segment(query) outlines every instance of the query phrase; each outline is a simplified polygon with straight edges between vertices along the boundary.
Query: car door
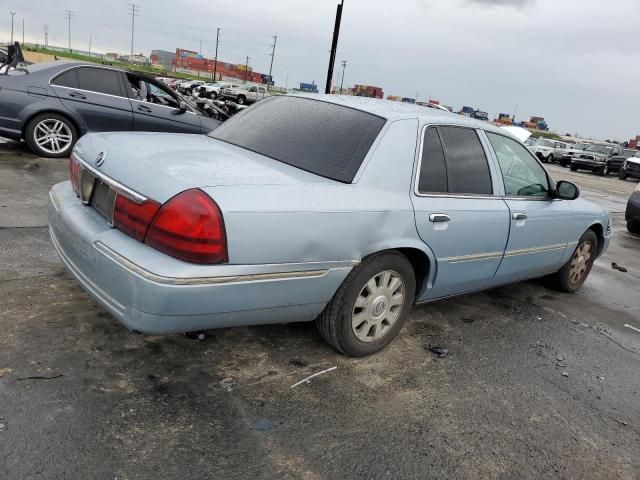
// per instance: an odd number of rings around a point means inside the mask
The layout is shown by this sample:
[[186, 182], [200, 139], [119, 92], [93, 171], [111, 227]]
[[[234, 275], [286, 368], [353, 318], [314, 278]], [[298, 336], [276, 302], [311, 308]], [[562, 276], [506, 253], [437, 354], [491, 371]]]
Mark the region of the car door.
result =
[[193, 133], [202, 133], [200, 117], [187, 106], [187, 111], [180, 111], [179, 106], [181, 99], [169, 89], [150, 79], [131, 73], [126, 73], [127, 90], [133, 109], [133, 130], [138, 131]]
[[553, 198], [553, 186], [546, 172], [537, 159], [530, 154], [526, 148], [516, 141], [504, 135], [492, 132], [485, 132], [501, 171], [505, 194], [505, 201], [509, 208], [510, 216], [510, 235], [505, 254], [496, 277], [502, 281], [514, 281], [546, 274], [558, 270], [569, 239], [571, 222], [572, 208], [570, 202]]
[[132, 106], [125, 92], [122, 73], [117, 70], [99, 67], [79, 67], [66, 70], [52, 79], [51, 86], [65, 107], [80, 117], [88, 132], [115, 131], [128, 131], [132, 129], [133, 121]]
[[476, 129], [450, 126], [429, 126], [423, 130], [421, 154], [412, 198], [417, 229], [420, 237], [432, 251], [436, 259], [436, 275], [431, 289], [427, 289], [420, 300], [433, 299], [480, 289], [491, 284], [502, 259], [509, 233], [509, 210], [500, 195], [495, 195], [499, 182], [495, 180], [496, 166], [489, 163]]

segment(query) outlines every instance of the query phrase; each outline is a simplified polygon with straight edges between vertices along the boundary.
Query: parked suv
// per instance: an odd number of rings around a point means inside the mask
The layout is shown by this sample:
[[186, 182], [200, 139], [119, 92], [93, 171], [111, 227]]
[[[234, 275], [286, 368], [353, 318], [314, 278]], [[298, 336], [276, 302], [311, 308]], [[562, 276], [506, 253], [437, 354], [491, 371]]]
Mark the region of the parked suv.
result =
[[179, 84], [177, 89], [179, 93], [181, 93], [185, 95], [191, 95], [193, 91], [193, 89], [200, 86], [205, 84], [205, 82], [203, 81], [198, 81], [192, 80], [194, 81], [189, 81], [183, 82]]
[[252, 104], [260, 100], [269, 96], [266, 87], [251, 85], [243, 85], [241, 86], [232, 86], [223, 90], [221, 95], [225, 98], [229, 98], [241, 105], [248, 104]]
[[557, 160], [559, 161], [568, 148], [568, 143], [546, 139], [540, 139], [536, 144], [530, 147], [530, 151], [536, 155], [542, 162], [553, 162]]
[[561, 166], [565, 167], [569, 167], [573, 157], [579, 154], [592, 144], [590, 143], [578, 143], [573, 145], [569, 145], [567, 150], [565, 152], [561, 157], [559, 162]]
[[571, 161], [570, 168], [573, 172], [579, 169], [589, 170], [594, 173], [605, 175], [609, 173], [611, 158], [621, 155], [624, 152], [622, 146], [601, 144], [592, 144], [583, 151], [574, 156]]

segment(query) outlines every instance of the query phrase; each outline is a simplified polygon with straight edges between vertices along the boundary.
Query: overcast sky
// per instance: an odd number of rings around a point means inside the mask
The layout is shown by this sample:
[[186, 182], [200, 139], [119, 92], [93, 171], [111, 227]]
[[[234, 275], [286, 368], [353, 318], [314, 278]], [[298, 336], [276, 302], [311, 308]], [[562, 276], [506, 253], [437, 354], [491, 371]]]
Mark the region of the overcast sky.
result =
[[[501, 112], [513, 114], [517, 103], [518, 120], [533, 115], [545, 117], [553, 131], [624, 140], [640, 135], [640, 27], [640, 4], [635, 0], [346, 0], [336, 66], [344, 59], [348, 61], [344, 85], [365, 84], [383, 87], [385, 93], [423, 99], [431, 97], [458, 110], [463, 104], [488, 111], [492, 118]], [[219, 59], [234, 63], [243, 63], [247, 54], [254, 69], [268, 73], [272, 35], [279, 35], [273, 72], [277, 85], [314, 81], [324, 87], [337, 0], [240, 0], [226, 1], [204, 0], [138, 0], [141, 15], [136, 18], [135, 51], [149, 55], [151, 49], [173, 50], [177, 47], [198, 50], [202, 39], [204, 55], [214, 56], [216, 27], [222, 27]], [[90, 33], [93, 37], [93, 50], [130, 52], [131, 18], [127, 13], [129, 0], [2, 0], [0, 40], [9, 40], [10, 11], [15, 11], [15, 37], [21, 40], [24, 17], [26, 41], [43, 41], [43, 24], [49, 24], [49, 43], [67, 46], [66, 8], [73, 11], [71, 38], [73, 48], [87, 49]]]

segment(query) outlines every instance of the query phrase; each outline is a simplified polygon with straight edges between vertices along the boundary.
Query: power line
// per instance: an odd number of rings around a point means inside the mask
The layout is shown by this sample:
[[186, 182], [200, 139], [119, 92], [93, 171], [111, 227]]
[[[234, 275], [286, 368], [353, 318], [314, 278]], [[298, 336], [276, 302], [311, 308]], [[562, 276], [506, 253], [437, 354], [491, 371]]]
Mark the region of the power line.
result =
[[73, 15], [73, 11], [69, 10], [66, 10], [66, 18], [68, 22], [68, 48], [71, 53], [71, 20]]
[[140, 15], [139, 14], [139, 6], [136, 4], [131, 3], [130, 5], [129, 3], [129, 13], [132, 17], [131, 45], [130, 56], [129, 61], [131, 62], [133, 57], [134, 45], [134, 37], [135, 17]]
[[278, 37], [276, 34], [274, 37], [273, 35], [274, 42], [272, 46], [272, 53], [270, 54], [271, 58], [269, 74], [269, 81], [267, 84], [267, 90], [269, 90], [271, 85], [272, 77], [273, 61], [274, 63], [275, 51]]
[[17, 12], [10, 12], [11, 17], [11, 44], [13, 44], [14, 26], [14, 17], [16, 13]]

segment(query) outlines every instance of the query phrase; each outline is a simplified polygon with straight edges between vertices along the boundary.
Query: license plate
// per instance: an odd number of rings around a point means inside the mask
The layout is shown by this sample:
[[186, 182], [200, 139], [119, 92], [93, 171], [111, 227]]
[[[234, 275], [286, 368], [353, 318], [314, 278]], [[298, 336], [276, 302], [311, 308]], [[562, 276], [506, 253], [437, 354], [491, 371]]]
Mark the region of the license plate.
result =
[[96, 179], [92, 197], [91, 198], [91, 205], [106, 218], [109, 224], [112, 224], [113, 220], [113, 213], [115, 204], [116, 192], [103, 182], [98, 179]]

